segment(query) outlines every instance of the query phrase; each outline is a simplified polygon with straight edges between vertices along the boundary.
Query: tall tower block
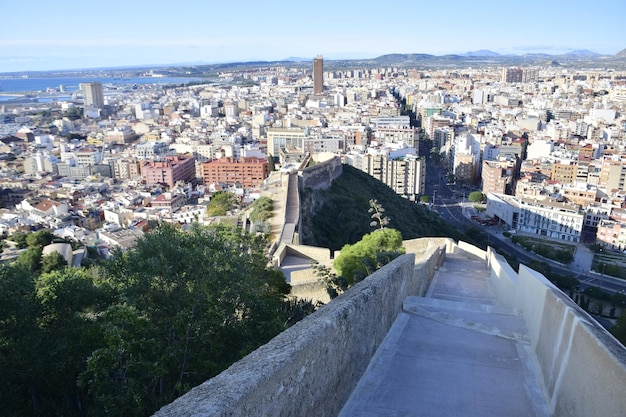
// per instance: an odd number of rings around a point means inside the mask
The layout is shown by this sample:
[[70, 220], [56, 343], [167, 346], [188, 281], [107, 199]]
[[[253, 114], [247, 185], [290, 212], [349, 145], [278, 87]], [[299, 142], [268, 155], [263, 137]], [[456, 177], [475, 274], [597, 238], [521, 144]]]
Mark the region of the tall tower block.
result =
[[313, 74], [314, 94], [323, 94], [323, 59], [322, 55], [318, 55], [313, 61]]
[[84, 96], [84, 106], [92, 106], [98, 108], [104, 108], [104, 99], [103, 88], [102, 83], [98, 82], [89, 82], [87, 83], [80, 83], [79, 87], [82, 91]]

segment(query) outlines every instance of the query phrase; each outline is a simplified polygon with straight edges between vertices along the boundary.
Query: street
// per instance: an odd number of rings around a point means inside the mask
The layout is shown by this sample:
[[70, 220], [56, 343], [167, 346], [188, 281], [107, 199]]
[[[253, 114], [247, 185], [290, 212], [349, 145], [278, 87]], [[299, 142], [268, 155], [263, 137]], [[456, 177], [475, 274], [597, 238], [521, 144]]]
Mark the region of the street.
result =
[[427, 176], [426, 191], [431, 197], [432, 209], [447, 221], [460, 230], [464, 230], [469, 227], [477, 227], [487, 234], [489, 245], [503, 250], [516, 257], [520, 263], [525, 264], [532, 260], [542, 261], [549, 264], [553, 272], [566, 276], [575, 276], [580, 282], [580, 291], [593, 285], [609, 293], [618, 293], [626, 294], [626, 281], [621, 279], [590, 271], [590, 262], [588, 267], [582, 270], [561, 264], [527, 251], [520, 246], [515, 244], [508, 238], [502, 235], [504, 228], [497, 226], [485, 226], [471, 220], [469, 211], [471, 206], [467, 198], [468, 190], [464, 189], [455, 193], [452, 187], [447, 184], [443, 173], [435, 166], [427, 164]]

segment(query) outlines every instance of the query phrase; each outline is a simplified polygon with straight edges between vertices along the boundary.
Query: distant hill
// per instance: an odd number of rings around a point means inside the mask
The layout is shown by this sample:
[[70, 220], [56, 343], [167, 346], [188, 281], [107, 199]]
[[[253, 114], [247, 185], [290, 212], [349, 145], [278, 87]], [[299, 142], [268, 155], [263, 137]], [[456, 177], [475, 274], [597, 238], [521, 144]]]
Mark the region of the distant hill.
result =
[[597, 56], [601, 56], [601, 54], [589, 50], [583, 49], [581, 50], [574, 50], [567, 53], [564, 55], [583, 56], [590, 57]]
[[615, 57], [626, 58], [626, 49], [624, 49], [620, 51], [616, 54], [615, 53]]
[[397, 53], [393, 54], [388, 54], [380, 56], [374, 59], [374, 61], [381, 62], [396, 62], [411, 61], [428, 60], [436, 57], [435, 55], [425, 54], [418, 54], [420, 53], [412, 54], [402, 54]]
[[497, 57], [502, 55], [489, 50], [479, 50], [477, 51], [472, 51], [462, 54], [462, 56], [471, 57]]
[[351, 244], [361, 239], [362, 236], [375, 230], [370, 224], [369, 199], [376, 199], [385, 210], [385, 216], [390, 219], [389, 227], [399, 230], [405, 240], [426, 236], [459, 238], [461, 234], [436, 213], [424, 206], [408, 200], [398, 195], [389, 187], [365, 173], [353, 167], [344, 165], [342, 175], [334, 181], [328, 190], [318, 190], [304, 189], [301, 195], [302, 220], [301, 240], [303, 244], [330, 248], [337, 251], [346, 244]]
[[313, 58], [295, 57], [288, 57], [283, 60], [283, 62], [312, 62], [313, 60]]

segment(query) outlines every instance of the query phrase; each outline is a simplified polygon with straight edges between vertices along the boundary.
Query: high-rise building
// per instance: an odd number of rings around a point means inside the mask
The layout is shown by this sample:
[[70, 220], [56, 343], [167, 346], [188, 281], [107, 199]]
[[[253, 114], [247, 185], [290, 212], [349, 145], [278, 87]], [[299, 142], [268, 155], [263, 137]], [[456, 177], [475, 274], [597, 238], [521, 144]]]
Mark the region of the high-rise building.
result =
[[322, 55], [318, 55], [313, 61], [313, 76], [314, 90], [314, 94], [323, 94], [323, 59]]
[[89, 82], [87, 83], [80, 83], [80, 89], [82, 90], [84, 98], [84, 105], [99, 108], [104, 108], [104, 99], [103, 88], [102, 83], [98, 82]]
[[538, 76], [538, 69], [534, 68], [520, 68], [517, 67], [513, 68], [503, 68], [502, 71], [501, 82], [514, 83], [524, 83], [533, 82], [537, 80]]

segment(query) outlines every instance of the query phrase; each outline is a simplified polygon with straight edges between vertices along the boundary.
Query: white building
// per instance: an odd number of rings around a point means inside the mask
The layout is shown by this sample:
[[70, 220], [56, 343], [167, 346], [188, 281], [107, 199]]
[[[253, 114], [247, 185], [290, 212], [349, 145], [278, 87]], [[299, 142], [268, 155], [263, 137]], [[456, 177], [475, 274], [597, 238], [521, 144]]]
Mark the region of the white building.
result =
[[486, 213], [493, 217], [497, 217], [502, 221], [519, 232], [579, 243], [585, 217], [585, 213], [579, 209], [577, 205], [572, 205], [551, 200], [538, 201], [499, 194], [489, 193], [487, 197], [487, 204]]

